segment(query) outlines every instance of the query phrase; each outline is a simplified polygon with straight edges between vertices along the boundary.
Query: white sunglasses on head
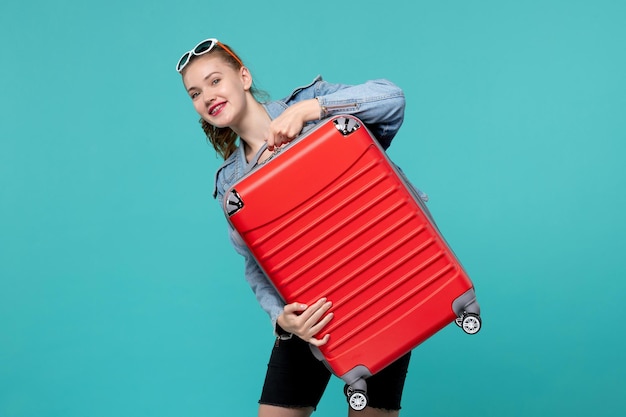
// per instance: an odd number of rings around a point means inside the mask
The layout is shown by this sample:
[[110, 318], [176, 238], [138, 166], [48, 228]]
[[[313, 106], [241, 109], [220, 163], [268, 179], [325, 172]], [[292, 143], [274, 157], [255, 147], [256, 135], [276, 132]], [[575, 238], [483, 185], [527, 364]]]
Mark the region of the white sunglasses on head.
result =
[[231, 56], [242, 66], [244, 65], [239, 58], [227, 47], [214, 38], [210, 38], [200, 42], [192, 49], [184, 54], [180, 59], [176, 67], [177, 72], [181, 73], [184, 68], [190, 61], [193, 55], [200, 56], [205, 54], [209, 52], [217, 45], [218, 45]]

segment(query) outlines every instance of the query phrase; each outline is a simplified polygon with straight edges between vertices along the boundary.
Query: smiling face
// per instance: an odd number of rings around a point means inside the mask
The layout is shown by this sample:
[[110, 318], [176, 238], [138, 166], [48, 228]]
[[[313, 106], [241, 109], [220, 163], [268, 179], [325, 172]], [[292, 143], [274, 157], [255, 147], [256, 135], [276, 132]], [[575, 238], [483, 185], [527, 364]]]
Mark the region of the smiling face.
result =
[[183, 82], [197, 112], [205, 121], [219, 128], [236, 126], [241, 120], [247, 109], [247, 102], [252, 81], [249, 71], [246, 67], [236, 69], [217, 54], [206, 54], [195, 58], [183, 69]]

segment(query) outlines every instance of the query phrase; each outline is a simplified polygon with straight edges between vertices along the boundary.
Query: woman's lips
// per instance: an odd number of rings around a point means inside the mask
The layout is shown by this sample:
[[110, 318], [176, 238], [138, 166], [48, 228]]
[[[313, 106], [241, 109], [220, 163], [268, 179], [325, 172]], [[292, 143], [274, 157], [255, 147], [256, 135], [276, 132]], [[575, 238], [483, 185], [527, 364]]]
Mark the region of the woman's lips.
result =
[[219, 114], [223, 109], [226, 103], [224, 102], [211, 106], [209, 109], [209, 115], [211, 116], [215, 116]]

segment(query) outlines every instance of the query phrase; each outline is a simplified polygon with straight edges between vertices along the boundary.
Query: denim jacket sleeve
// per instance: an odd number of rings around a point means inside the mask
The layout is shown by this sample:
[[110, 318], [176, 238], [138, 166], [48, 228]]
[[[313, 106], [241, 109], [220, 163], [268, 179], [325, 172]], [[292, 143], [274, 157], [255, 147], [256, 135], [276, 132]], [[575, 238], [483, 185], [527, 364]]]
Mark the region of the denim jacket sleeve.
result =
[[296, 102], [311, 98], [315, 98], [319, 101], [323, 114], [327, 116], [339, 114], [351, 114], [357, 117], [363, 122], [379, 141], [384, 149], [388, 148], [392, 140], [400, 128], [404, 119], [405, 99], [403, 91], [390, 81], [383, 79], [370, 80], [362, 84], [352, 85], [329, 83], [318, 76], [311, 85], [296, 90], [284, 101], [288, 106]]
[[285, 303], [260, 267], [235, 230], [229, 226], [229, 237], [233, 246], [238, 253], [244, 257], [244, 275], [257, 300], [260, 305], [269, 316], [271, 321], [272, 327], [276, 333], [276, 324], [278, 316], [283, 312]]
[[[244, 276], [260, 305], [269, 316], [274, 330], [276, 329], [276, 320], [283, 310], [285, 303], [258, 264], [251, 253], [232, 226], [228, 222], [228, 229], [229, 239], [236, 252], [244, 257]], [[214, 195], [217, 199], [218, 204], [223, 208], [224, 195], [228, 188], [244, 175], [244, 171], [245, 157], [242, 149], [237, 149], [233, 155], [217, 170], [215, 177], [215, 186]]]

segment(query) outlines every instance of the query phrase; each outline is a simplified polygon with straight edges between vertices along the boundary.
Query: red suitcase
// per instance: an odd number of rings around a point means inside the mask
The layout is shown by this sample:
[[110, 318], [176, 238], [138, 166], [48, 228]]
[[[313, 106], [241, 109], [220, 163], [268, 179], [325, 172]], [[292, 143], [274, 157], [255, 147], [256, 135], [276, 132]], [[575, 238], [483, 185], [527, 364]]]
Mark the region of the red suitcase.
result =
[[376, 373], [453, 321], [469, 334], [476, 333], [480, 328], [480, 311], [470, 279], [439, 232], [417, 192], [388, 158], [384, 151], [363, 124], [353, 116], [337, 116], [320, 123], [245, 176], [227, 192], [224, 204], [229, 221], [248, 247], [259, 264], [287, 303], [296, 302], [311, 304], [324, 296], [333, 303], [334, 318], [323, 332], [332, 334], [329, 342], [319, 348], [311, 346], [317, 357], [349, 386], [346, 392], [350, 406], [358, 411], [367, 404], [366, 378]]

